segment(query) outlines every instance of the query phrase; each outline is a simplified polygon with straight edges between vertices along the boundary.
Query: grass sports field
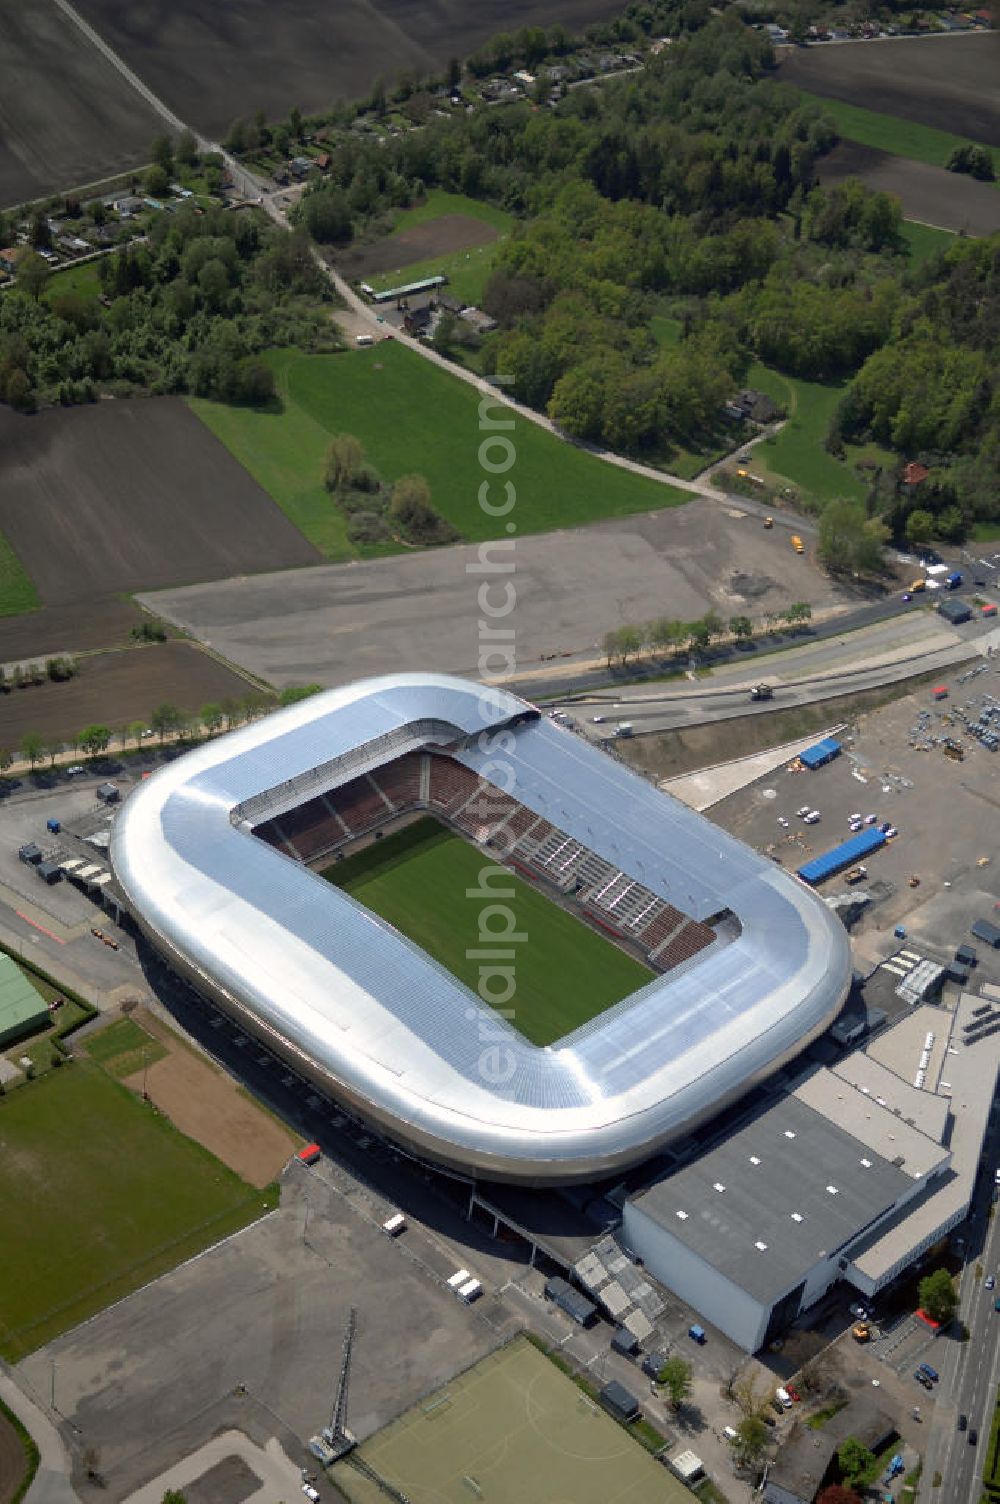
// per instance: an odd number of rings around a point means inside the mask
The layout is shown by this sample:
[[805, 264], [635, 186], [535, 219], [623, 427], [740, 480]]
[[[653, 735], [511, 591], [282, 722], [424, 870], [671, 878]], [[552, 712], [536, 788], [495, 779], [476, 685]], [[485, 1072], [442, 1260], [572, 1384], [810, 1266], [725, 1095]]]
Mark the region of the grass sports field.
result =
[[[361, 1445], [360, 1457], [415, 1504], [605, 1504], [683, 1504], [693, 1496], [555, 1365], [522, 1337], [497, 1351]], [[338, 1466], [332, 1476], [353, 1504], [377, 1504], [385, 1495], [346, 1464]]]
[[16, 1210], [17, 1237], [6, 1239], [0, 1294], [0, 1356], [15, 1362], [62, 1332], [251, 1221], [276, 1204], [276, 1191], [257, 1192], [90, 1061], [79, 1060], [6, 1094], [0, 1101], [0, 1204]]
[[[360, 555], [346, 537], [346, 521], [322, 485], [326, 450], [334, 433], [349, 432], [360, 438], [369, 460], [388, 482], [410, 473], [423, 474], [430, 484], [433, 504], [469, 542], [504, 536], [502, 519], [490, 518], [477, 501], [484, 474], [478, 453], [486, 430], [480, 428], [478, 391], [401, 345], [385, 342], [372, 349], [329, 355], [307, 355], [291, 350], [271, 351], [267, 358], [274, 371], [282, 401], [281, 412], [264, 412], [189, 398], [189, 405], [303, 533], [330, 560], [344, 560]], [[491, 494], [502, 499], [504, 479], [516, 486], [518, 532], [546, 531], [688, 502], [689, 494], [606, 463], [531, 423], [514, 418], [515, 428], [508, 435], [516, 451], [515, 463]], [[505, 458], [496, 451], [488, 457], [495, 465]]]
[[[910, 159], [944, 167], [954, 148], [968, 144], [983, 144], [938, 128], [835, 99], [803, 91], [803, 97], [821, 108], [834, 122], [842, 137]], [[995, 167], [1000, 173], [1000, 149], [987, 147], [992, 153]]]
[[[480, 946], [479, 918], [483, 905], [465, 895], [480, 887], [480, 872], [493, 864], [477, 849], [428, 816], [324, 871], [325, 877], [401, 931], [475, 992], [479, 984], [479, 962], [466, 953]], [[535, 1045], [551, 1044], [650, 981], [654, 973], [510, 872], [503, 880], [491, 878], [490, 885], [516, 916], [516, 930], [528, 938], [517, 946], [515, 966], [516, 993], [504, 1007], [513, 1010], [512, 1024]]]

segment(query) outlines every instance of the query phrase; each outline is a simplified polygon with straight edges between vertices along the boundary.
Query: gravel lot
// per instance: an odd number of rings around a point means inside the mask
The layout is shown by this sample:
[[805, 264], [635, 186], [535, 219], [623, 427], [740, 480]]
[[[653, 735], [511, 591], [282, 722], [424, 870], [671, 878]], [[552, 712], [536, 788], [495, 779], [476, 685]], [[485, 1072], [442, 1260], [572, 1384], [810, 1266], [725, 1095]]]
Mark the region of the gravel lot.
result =
[[[152, 609], [277, 686], [295, 682], [343, 683], [366, 674], [431, 668], [479, 676], [480, 585], [489, 583], [488, 605], [504, 600], [503, 580], [513, 583], [517, 602], [502, 624], [513, 632], [518, 668], [531, 669], [544, 657], [594, 652], [609, 629], [664, 614], [692, 621], [713, 606], [724, 616], [781, 608], [795, 600], [808, 600], [815, 610], [845, 599], [808, 561], [793, 554], [784, 532], [765, 532], [758, 518], [697, 500], [686, 506], [575, 530], [523, 538], [513, 550], [486, 557], [514, 560], [513, 576], [473, 573], [480, 549], [470, 545], [358, 563], [159, 592], [140, 598]], [[492, 660], [485, 671], [500, 672], [499, 660]]]
[[[711, 818], [763, 851], [773, 850], [791, 870], [849, 837], [848, 815], [872, 811], [896, 825], [900, 836], [865, 860], [870, 877], [857, 888], [870, 893], [874, 901], [853, 929], [860, 969], [900, 947], [892, 934], [894, 926], [903, 922], [911, 939], [935, 959], [948, 960], [976, 917], [991, 917], [1000, 895], [1000, 873], [993, 836], [1000, 809], [1000, 769], [997, 756], [973, 742], [959, 729], [934, 719], [935, 734], [959, 736], [967, 748], [964, 762], [952, 762], [939, 749], [918, 751], [909, 742], [919, 711], [934, 704], [928, 687], [858, 719], [853, 739], [844, 738], [845, 754], [815, 772], [792, 773], [783, 768], [712, 808]], [[1000, 675], [992, 670], [961, 687], [957, 673], [941, 677], [952, 693], [939, 709], [1000, 690]], [[981, 972], [1000, 974], [1000, 956], [980, 944]], [[821, 823], [805, 827], [794, 812], [807, 803], [821, 812]], [[822, 896], [851, 891], [835, 876], [818, 887]], [[779, 815], [791, 822], [787, 831], [778, 824]], [[919, 886], [911, 889], [908, 878], [919, 876]], [[869, 780], [863, 784], [853, 775], [856, 769]]]

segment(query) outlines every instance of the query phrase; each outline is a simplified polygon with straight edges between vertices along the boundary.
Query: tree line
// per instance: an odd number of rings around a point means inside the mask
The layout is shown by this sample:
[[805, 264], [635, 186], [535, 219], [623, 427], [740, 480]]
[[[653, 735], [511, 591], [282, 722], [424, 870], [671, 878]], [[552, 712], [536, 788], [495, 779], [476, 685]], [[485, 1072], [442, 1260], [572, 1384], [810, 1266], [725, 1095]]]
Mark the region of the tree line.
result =
[[322, 691], [322, 685], [287, 686], [278, 697], [254, 690], [242, 697], [229, 696], [205, 705], [196, 713], [186, 711], [172, 702], [163, 702], [154, 709], [147, 720], [136, 720], [116, 729], [100, 723], [89, 724], [74, 737], [47, 738], [36, 732], [25, 732], [16, 750], [0, 745], [0, 775], [5, 774], [18, 759], [28, 762], [32, 771], [48, 757], [50, 768], [55, 766], [57, 756], [76, 750], [89, 757], [99, 757], [111, 750], [116, 742], [123, 752], [131, 745], [137, 748], [155, 736], [161, 746], [168, 740], [187, 740], [220, 734], [281, 707], [293, 704]]
[[668, 654], [705, 652], [713, 641], [727, 639], [737, 644], [748, 644], [759, 630], [773, 631], [781, 622], [791, 627], [802, 626], [811, 621], [812, 609], [807, 602], [796, 602], [782, 610], [769, 613], [760, 624], [747, 615], [735, 615], [726, 620], [713, 609], [692, 623], [666, 617], [656, 618], [641, 624], [627, 624], [609, 631], [603, 639], [603, 648], [609, 667], [615, 664], [622, 668], [642, 654]]

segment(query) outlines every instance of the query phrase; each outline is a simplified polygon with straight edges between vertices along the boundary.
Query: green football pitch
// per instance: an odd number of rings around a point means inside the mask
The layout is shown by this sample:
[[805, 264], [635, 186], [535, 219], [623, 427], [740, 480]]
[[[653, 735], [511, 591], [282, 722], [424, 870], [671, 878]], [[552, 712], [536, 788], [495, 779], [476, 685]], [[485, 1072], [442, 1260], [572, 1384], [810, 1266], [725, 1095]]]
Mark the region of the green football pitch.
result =
[[[693, 1495], [561, 1371], [522, 1337], [486, 1358], [361, 1445], [359, 1457], [415, 1504], [601, 1504], [690, 1504]], [[334, 1481], [353, 1504], [378, 1504], [386, 1495], [346, 1463], [334, 1468]]]
[[[494, 1003], [525, 1038], [537, 1045], [550, 1045], [650, 981], [654, 973], [534, 888], [428, 816], [324, 871], [323, 876], [406, 935], [485, 1001]], [[477, 957], [474, 951], [510, 949], [514, 991], [508, 1001], [500, 993], [507, 988], [503, 976], [487, 977], [485, 967], [507, 965], [507, 960]], [[500, 932], [508, 928], [524, 938], [507, 945]]]
[[91, 1061], [79, 1059], [0, 1097], [0, 1198], [7, 1230], [0, 1281], [0, 1356], [16, 1362], [49, 1340], [260, 1216], [277, 1202], [276, 1190], [256, 1191]]

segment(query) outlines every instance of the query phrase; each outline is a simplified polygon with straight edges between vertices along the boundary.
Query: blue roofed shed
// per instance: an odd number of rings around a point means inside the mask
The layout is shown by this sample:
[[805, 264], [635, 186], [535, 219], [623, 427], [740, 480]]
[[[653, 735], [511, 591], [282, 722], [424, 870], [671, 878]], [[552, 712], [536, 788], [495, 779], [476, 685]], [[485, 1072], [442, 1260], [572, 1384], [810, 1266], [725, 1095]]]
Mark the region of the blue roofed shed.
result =
[[827, 852], [811, 860], [798, 869], [798, 876], [808, 883], [816, 884], [884, 845], [887, 839], [885, 833], [876, 827], [869, 827]]
[[809, 769], [814, 770], [831, 761], [841, 753], [841, 744], [832, 738], [825, 738], [800, 754], [800, 761]]

